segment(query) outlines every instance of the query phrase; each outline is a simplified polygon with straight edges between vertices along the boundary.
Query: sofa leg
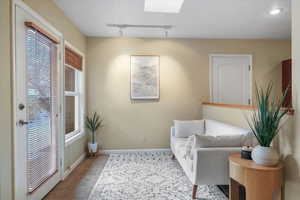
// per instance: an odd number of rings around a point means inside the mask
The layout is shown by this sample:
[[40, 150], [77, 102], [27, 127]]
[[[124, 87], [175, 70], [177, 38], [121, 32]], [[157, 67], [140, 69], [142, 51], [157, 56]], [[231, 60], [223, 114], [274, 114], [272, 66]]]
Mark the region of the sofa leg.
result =
[[192, 199], [196, 199], [196, 197], [198, 185], [193, 185], [192, 194]]
[[174, 160], [175, 159], [175, 155], [173, 153], [171, 159]]

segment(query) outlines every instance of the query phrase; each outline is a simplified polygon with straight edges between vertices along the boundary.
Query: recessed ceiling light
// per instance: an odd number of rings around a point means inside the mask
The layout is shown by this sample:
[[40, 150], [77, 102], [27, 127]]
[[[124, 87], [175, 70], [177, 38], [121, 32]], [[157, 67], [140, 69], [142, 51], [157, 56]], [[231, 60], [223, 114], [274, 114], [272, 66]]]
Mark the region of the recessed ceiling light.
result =
[[269, 13], [271, 15], [276, 15], [280, 14], [283, 10], [282, 8], [274, 8], [276, 9], [272, 9]]
[[185, 0], [145, 0], [144, 9], [145, 12], [153, 12], [170, 13], [179, 13], [181, 9], [182, 5], [184, 1]]

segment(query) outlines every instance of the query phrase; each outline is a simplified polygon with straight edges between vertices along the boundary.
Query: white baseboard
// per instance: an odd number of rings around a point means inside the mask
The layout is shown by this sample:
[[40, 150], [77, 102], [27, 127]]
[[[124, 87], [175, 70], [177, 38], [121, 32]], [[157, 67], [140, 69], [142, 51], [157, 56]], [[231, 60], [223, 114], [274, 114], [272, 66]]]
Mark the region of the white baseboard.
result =
[[70, 173], [86, 158], [86, 153], [83, 153], [72, 165], [68, 167], [64, 173], [63, 178], [64, 181]]
[[120, 153], [118, 154], [122, 153], [139, 152], [169, 152], [172, 150], [168, 148], [162, 148], [160, 149], [116, 149], [106, 150], [102, 150], [101, 149], [100, 154], [105, 154]]

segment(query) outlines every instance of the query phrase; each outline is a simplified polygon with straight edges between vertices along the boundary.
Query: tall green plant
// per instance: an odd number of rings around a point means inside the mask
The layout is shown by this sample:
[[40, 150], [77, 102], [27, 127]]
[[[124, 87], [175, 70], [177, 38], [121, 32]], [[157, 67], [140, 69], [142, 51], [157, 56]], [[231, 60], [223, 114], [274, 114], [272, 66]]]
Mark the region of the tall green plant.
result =
[[92, 137], [92, 143], [95, 143], [95, 136], [96, 132], [99, 128], [103, 127], [103, 119], [101, 118], [100, 117], [97, 113], [98, 112], [94, 112], [93, 116], [91, 118], [88, 116], [86, 116], [86, 124], [85, 122], [87, 129], [89, 129], [91, 131]]
[[255, 84], [255, 90], [256, 102], [257, 110], [254, 110], [250, 118], [247, 118], [248, 124], [256, 138], [261, 146], [266, 147], [270, 147], [271, 142], [278, 133], [280, 129], [279, 125], [282, 118], [287, 114], [288, 110], [282, 108], [284, 104], [287, 94], [289, 88], [286, 89], [283, 95], [277, 98], [272, 97], [273, 84], [270, 82], [266, 89], [260, 88]]

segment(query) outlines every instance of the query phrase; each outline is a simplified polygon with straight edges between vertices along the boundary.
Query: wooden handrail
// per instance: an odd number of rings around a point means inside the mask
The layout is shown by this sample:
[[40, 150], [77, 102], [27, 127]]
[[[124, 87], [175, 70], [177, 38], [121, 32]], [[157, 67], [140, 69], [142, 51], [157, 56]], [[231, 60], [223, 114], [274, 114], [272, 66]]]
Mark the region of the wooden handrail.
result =
[[[233, 108], [247, 110], [252, 110], [257, 108], [254, 106], [248, 105], [232, 104], [222, 104], [207, 102], [202, 102], [202, 106], [203, 105], [215, 106], [220, 107]], [[294, 109], [292, 108], [283, 107], [282, 109], [287, 110], [289, 115], [293, 115], [294, 113]]]

